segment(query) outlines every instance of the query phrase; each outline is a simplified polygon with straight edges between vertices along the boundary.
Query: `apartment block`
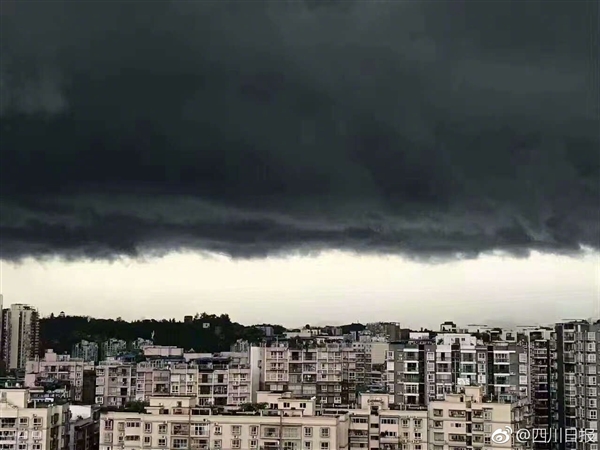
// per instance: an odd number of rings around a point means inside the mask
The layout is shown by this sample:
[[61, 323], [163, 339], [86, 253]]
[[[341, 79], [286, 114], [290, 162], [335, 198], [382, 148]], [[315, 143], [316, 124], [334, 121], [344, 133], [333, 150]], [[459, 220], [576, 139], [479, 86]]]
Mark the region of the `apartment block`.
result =
[[102, 358], [105, 359], [113, 358], [118, 356], [127, 350], [127, 342], [123, 340], [117, 339], [112, 338], [102, 343], [101, 348], [102, 354]]
[[[529, 355], [529, 397], [531, 404], [533, 415], [533, 428], [537, 430], [543, 430], [549, 437], [551, 429], [554, 427], [554, 417], [552, 407], [550, 383], [553, 376], [553, 366], [555, 361], [556, 343], [554, 329], [541, 329], [531, 329], [525, 331]], [[543, 442], [541, 439], [532, 444], [536, 450], [543, 450], [551, 448], [551, 442]], [[554, 397], [556, 400], [556, 392], [554, 389]]]
[[173, 362], [164, 359], [148, 361], [137, 364], [137, 388], [136, 395], [137, 399], [147, 401], [150, 397], [162, 395], [196, 397], [197, 405], [214, 406], [234, 406], [253, 402], [252, 372], [250, 361], [250, 354], [246, 352], [228, 352], [217, 355], [198, 356], [186, 362], [177, 361]]
[[8, 308], [3, 310], [1, 323], [2, 327], [0, 341], [2, 343], [1, 350], [1, 359], [6, 362], [7, 368], [12, 369], [25, 369], [26, 361], [38, 356], [40, 343], [39, 338], [39, 315], [36, 309], [28, 305], [22, 304], [13, 304]]
[[3, 448], [10, 449], [53, 450], [67, 450], [69, 446], [69, 425], [70, 413], [68, 404], [61, 405], [36, 402], [31, 399], [27, 389], [12, 389], [0, 389], [0, 434]]
[[[579, 430], [598, 430], [598, 354], [600, 334], [600, 323], [591, 323], [583, 320], [556, 324], [555, 331], [556, 359], [553, 363], [554, 368], [551, 378], [550, 389], [552, 393], [556, 392], [556, 396], [552, 398], [554, 428], [558, 430], [565, 430], [575, 428]], [[597, 443], [580, 441], [567, 442], [567, 438], [558, 443], [558, 449], [582, 449], [593, 450], [597, 449]]]
[[76, 359], [81, 359], [86, 362], [96, 363], [99, 359], [99, 345], [95, 342], [91, 342], [86, 340], [82, 340], [74, 345], [71, 354], [72, 357]]
[[96, 368], [96, 382], [95, 403], [107, 407], [119, 407], [136, 400], [137, 372], [136, 364], [131, 364], [108, 361], [100, 363]]
[[426, 405], [431, 401], [443, 399], [447, 394], [456, 392], [464, 386], [483, 385], [487, 396], [493, 400], [509, 402], [528, 397], [528, 358], [527, 347], [517, 343], [499, 341], [484, 344], [471, 334], [443, 333], [432, 337], [427, 333], [412, 333], [409, 338], [402, 341], [391, 343], [387, 358], [386, 379], [389, 391], [394, 394], [394, 403], [401, 405]]
[[376, 393], [360, 393], [359, 398], [359, 409], [350, 410], [349, 439], [349, 449], [354, 450], [362, 449], [409, 450], [428, 450], [428, 435], [427, 431], [428, 417], [426, 407], [409, 407], [402, 410], [389, 402], [389, 396]]
[[315, 396], [320, 405], [355, 405], [357, 400], [357, 386], [366, 385], [369, 379], [367, 371], [371, 366], [370, 354], [340, 339], [324, 337], [302, 339], [296, 338], [281, 342], [275, 342], [260, 348], [261, 379], [261, 389], [272, 391], [291, 391], [294, 395]]
[[300, 400], [275, 398], [271, 400], [266, 398], [267, 402], [275, 403], [279, 408], [260, 411], [259, 415], [251, 414], [212, 415], [209, 410], [196, 407], [192, 398], [179, 397], [173, 398], [152, 398], [146, 410], [147, 414], [140, 414], [124, 412], [110, 412], [103, 414], [101, 421], [101, 435], [100, 450], [109, 450], [124, 446], [129, 449], [140, 448], [198, 449], [225, 450], [235, 449], [292, 450], [335, 450], [348, 449], [348, 415], [334, 416], [320, 416], [305, 414], [305, 410], [300, 408], [300, 403], [306, 404], [309, 410], [309, 400]]
[[493, 403], [485, 400], [485, 390], [480, 387], [467, 387], [460, 393], [446, 395], [445, 400], [433, 400], [428, 406], [430, 423], [428, 440], [430, 450], [443, 450], [449, 448], [453, 450], [482, 449], [516, 449], [530, 447], [530, 442], [522, 443], [516, 438], [514, 433], [507, 432], [505, 441], [491, 438], [495, 430], [522, 430], [531, 428], [530, 420], [531, 416], [528, 402], [518, 401], [511, 403]]
[[[73, 358], [69, 355], [59, 355], [48, 349], [43, 358], [36, 358], [28, 361], [26, 365], [25, 384], [26, 387], [33, 387], [48, 382], [56, 382], [65, 384], [70, 391], [71, 399], [76, 402], [84, 402], [84, 387], [87, 371], [94, 371], [94, 364], [86, 362], [82, 359]], [[93, 401], [92, 397], [87, 401]]]
[[89, 405], [70, 405], [69, 409], [71, 417], [69, 425], [69, 450], [97, 450], [99, 445], [99, 432], [100, 412], [98, 407]]

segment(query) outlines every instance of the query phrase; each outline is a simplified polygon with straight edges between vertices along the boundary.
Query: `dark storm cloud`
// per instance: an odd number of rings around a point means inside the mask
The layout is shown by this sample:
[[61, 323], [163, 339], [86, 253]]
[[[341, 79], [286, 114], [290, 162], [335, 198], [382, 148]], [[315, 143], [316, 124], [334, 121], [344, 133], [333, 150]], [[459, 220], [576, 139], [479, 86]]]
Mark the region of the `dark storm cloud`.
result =
[[582, 246], [599, 248], [599, 167], [597, 58], [598, 2], [522, 1], [480, 2], [455, 0], [447, 2], [132, 2], [3, 2], [0, 70], [2, 129], [0, 177], [2, 259], [59, 255], [69, 258], [101, 258], [188, 249], [215, 251], [242, 257], [333, 248], [370, 252], [394, 252], [419, 257], [466, 257], [497, 249], [523, 255], [532, 249], [556, 252], [575, 252]]

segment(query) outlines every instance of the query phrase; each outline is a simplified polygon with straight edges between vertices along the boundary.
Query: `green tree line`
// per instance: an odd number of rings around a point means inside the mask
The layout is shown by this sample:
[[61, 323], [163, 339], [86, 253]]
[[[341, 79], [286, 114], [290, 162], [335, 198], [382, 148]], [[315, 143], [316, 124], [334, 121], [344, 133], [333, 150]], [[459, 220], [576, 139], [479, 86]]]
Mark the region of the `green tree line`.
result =
[[[99, 319], [81, 316], [66, 316], [62, 314], [40, 319], [40, 335], [41, 351], [51, 348], [58, 353], [71, 352], [73, 345], [82, 340], [94, 341], [100, 343], [111, 338], [120, 339], [130, 342], [139, 338], [150, 339], [154, 332], [154, 343], [158, 345], [167, 345], [180, 347], [186, 350], [192, 349], [199, 352], [211, 352], [228, 351], [231, 345], [239, 339], [257, 342], [263, 338], [262, 325], [247, 326], [231, 321], [227, 314], [219, 315], [198, 314], [189, 322], [176, 321], [175, 319], [126, 321], [119, 318], [115, 319]], [[274, 329], [275, 334], [280, 334], [286, 331], [284, 327], [277, 325], [271, 325]]]

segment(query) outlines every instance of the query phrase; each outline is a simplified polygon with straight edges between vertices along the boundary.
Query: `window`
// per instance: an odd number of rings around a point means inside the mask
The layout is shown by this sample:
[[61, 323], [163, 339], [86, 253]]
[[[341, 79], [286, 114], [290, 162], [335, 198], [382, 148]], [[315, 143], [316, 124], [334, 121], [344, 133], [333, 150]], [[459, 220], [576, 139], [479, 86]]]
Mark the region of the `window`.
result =
[[215, 425], [214, 434], [217, 435], [222, 435], [222, 427], [217, 425], [216, 427]]
[[323, 428], [320, 428], [320, 437], [323, 438], [329, 438], [330, 436], [330, 429], [325, 427], [321, 427]]
[[147, 433], [151, 433], [152, 431], [152, 423], [144, 423], [144, 432]]
[[[166, 438], [159, 438], [158, 441], [158, 446], [162, 447], [166, 447], [167, 443], [167, 442]], [[160, 426], [159, 427], [160, 429]]]
[[587, 384], [591, 386], [595, 386], [596, 384], [596, 376], [588, 376], [588, 382]]
[[595, 387], [588, 387], [587, 390], [588, 394], [586, 395], [590, 396], [595, 397], [597, 396], [597, 388]]
[[307, 404], [305, 403], [300, 403], [300, 408], [306, 408], [307, 406]]
[[527, 374], [527, 365], [519, 365], [519, 373], [522, 374]]
[[435, 359], [435, 354], [432, 352], [427, 352], [427, 360], [430, 361], [434, 361]]
[[253, 436], [257, 436], [258, 434], [258, 426], [250, 426], [250, 435]]
[[587, 373], [593, 375], [597, 374], [596, 373], [596, 366], [594, 365], [592, 365], [587, 367]]
[[364, 417], [353, 417], [352, 419], [352, 423], [368, 423], [368, 419]]
[[308, 441], [305, 441], [304, 444], [304, 450], [311, 450], [312, 448], [312, 442]]
[[521, 375], [520, 377], [519, 375], [519, 384], [524, 385], [528, 384], [527, 383], [527, 376], [525, 376]]
[[283, 408], [285, 409], [290, 408], [290, 403], [288, 402], [284, 402], [283, 404]]
[[519, 356], [519, 362], [522, 363], [527, 363], [527, 354], [525, 353], [520, 353]]
[[258, 448], [258, 440], [250, 440], [250, 444], [249, 445], [251, 449], [254, 448]]
[[43, 424], [42, 418], [34, 418], [33, 421], [33, 425], [36, 426], [42, 426]]
[[167, 424], [159, 424], [158, 429], [158, 433], [161, 434], [166, 434], [167, 432]]
[[482, 352], [478, 353], [477, 354], [477, 360], [480, 361], [485, 361], [486, 359], [486, 354]]
[[589, 398], [591, 399], [588, 399], [588, 407], [591, 408], [597, 408], [597, 399], [593, 398]]
[[231, 442], [231, 448], [234, 449], [240, 449], [241, 447], [241, 440], [239, 439], [232, 439]]
[[218, 439], [213, 441], [213, 447], [218, 450], [221, 449], [222, 449], [222, 440]]
[[313, 431], [312, 427], [304, 427], [304, 437], [307, 438], [311, 438], [313, 435]]
[[407, 419], [402, 419], [402, 422], [401, 423], [403, 428], [408, 428], [409, 426], [409, 420]]
[[20, 418], [19, 419], [19, 424], [22, 425], [28, 425], [28, 418], [26, 417], [22, 417]]
[[439, 409], [434, 409], [433, 412], [433, 416], [438, 417], [443, 417], [443, 410]]
[[320, 445], [320, 449], [323, 450], [329, 450], [330, 446], [329, 448], [329, 443], [327, 442], [321, 442]]
[[188, 439], [186, 438], [174, 438], [172, 442], [172, 449], [184, 449], [188, 447]]
[[434, 370], [435, 372], [435, 363], [431, 362], [428, 362], [427, 365], [427, 371], [433, 372]]
[[381, 420], [381, 424], [387, 424], [394, 425], [398, 423], [396, 418], [382, 418]]
[[486, 412], [485, 409], [483, 414], [484, 420], [492, 420], [492, 411], [487, 410]]
[[594, 353], [590, 353], [588, 354], [587, 355], [587, 362], [590, 363], [596, 363], [596, 354]]
[[590, 341], [595, 341], [596, 339], [595, 332], [587, 332], [587, 340]]
[[492, 431], [492, 425], [490, 424], [484, 424], [484, 432], [487, 433], [491, 433]]
[[151, 436], [144, 436], [144, 445], [151, 446], [152, 439]]
[[234, 435], [240, 435], [241, 433], [241, 426], [239, 425], [232, 425], [231, 428], [231, 433]]
[[414, 433], [414, 438], [418, 440], [419, 440], [423, 437], [421, 437], [421, 433], [417, 432]]
[[140, 427], [140, 422], [126, 422], [126, 427], [129, 428], [133, 428]]
[[414, 419], [414, 427], [417, 428], [421, 428], [422, 426], [422, 420], [420, 419]]
[[484, 444], [487, 445], [491, 445], [491, 437], [489, 436], [484, 436]]

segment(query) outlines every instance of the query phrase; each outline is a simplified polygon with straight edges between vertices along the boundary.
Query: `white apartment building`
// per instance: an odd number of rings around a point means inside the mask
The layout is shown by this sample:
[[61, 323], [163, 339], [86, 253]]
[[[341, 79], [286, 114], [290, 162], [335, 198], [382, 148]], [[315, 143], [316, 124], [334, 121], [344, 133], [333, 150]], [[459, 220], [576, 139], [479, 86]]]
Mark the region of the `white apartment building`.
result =
[[136, 399], [146, 401], [151, 397], [163, 395], [168, 396], [175, 396], [196, 397], [196, 405], [215, 406], [236, 406], [253, 401], [253, 384], [249, 353], [243, 352], [238, 353], [228, 352], [217, 356], [210, 354], [196, 354], [196, 359], [186, 362], [170, 362], [166, 360], [152, 360], [139, 363], [137, 367]]
[[24, 368], [27, 360], [37, 356], [39, 349], [39, 315], [36, 309], [28, 305], [20, 304], [13, 304], [8, 308], [3, 310], [1, 338], [2, 344], [2, 357], [6, 362], [8, 369], [20, 369]]
[[492, 434], [497, 430], [520, 430], [530, 428], [530, 412], [528, 404], [520, 401], [513, 403], [493, 403], [484, 401], [484, 388], [471, 386], [464, 388], [464, 393], [450, 394], [442, 401], [431, 401], [428, 407], [430, 424], [428, 441], [432, 450], [444, 450], [450, 448], [454, 450], [467, 450], [467, 448], [482, 449], [513, 449], [524, 448], [529, 446], [515, 440], [515, 433], [508, 433], [505, 443], [492, 438]]
[[102, 415], [101, 424], [100, 450], [112, 450], [124, 446], [128, 449], [143, 448], [231, 450], [269, 449], [304, 450], [340, 450], [348, 448], [348, 415], [334, 416], [318, 416], [307, 414], [300, 407], [300, 403], [309, 404], [311, 400], [299, 400], [274, 398], [268, 401], [275, 402], [283, 408], [264, 410], [259, 414], [211, 415], [208, 411], [194, 406], [193, 398], [178, 397], [180, 398], [151, 398], [146, 414], [122, 412], [110, 412]]
[[5, 449], [34, 450], [67, 450], [70, 414], [68, 405], [59, 405], [31, 401], [28, 389], [0, 389], [0, 445]]
[[37, 358], [30, 360], [26, 363], [25, 387], [33, 387], [38, 385], [40, 381], [50, 381], [54, 380], [59, 381], [68, 382], [73, 400], [79, 402], [83, 400], [83, 389], [84, 371], [94, 370], [94, 364], [85, 361], [81, 359], [71, 358], [70, 355], [59, 355], [48, 349], [42, 359]]
[[137, 375], [137, 368], [135, 364], [128, 364], [115, 361], [103, 361], [96, 368], [96, 382], [95, 403], [107, 407], [114, 407], [123, 406], [129, 402], [136, 400]]

